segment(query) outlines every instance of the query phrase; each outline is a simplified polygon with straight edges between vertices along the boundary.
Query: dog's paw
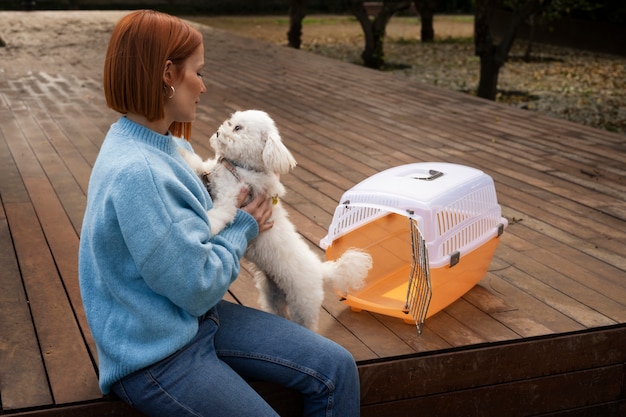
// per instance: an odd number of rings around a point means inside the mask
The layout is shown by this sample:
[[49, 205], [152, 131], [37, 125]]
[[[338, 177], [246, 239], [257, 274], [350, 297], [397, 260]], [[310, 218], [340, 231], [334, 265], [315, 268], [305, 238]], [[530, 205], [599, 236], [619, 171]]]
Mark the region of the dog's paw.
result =
[[200, 156], [194, 153], [184, 149], [180, 148], [178, 151], [186, 162], [189, 164], [194, 172], [199, 175], [203, 173], [203, 162]]
[[199, 155], [182, 148], [181, 147], [178, 151], [186, 162], [190, 165], [193, 171], [199, 176], [212, 172], [214, 168], [217, 163], [217, 159], [211, 159], [203, 160]]
[[233, 221], [236, 215], [237, 211], [236, 206], [229, 207], [223, 206], [214, 206], [211, 210], [207, 211], [207, 214], [212, 234], [217, 234], [222, 231], [225, 227]]
[[203, 173], [207, 173], [212, 172], [217, 164], [217, 159], [215, 158], [210, 158], [202, 162], [202, 169]]

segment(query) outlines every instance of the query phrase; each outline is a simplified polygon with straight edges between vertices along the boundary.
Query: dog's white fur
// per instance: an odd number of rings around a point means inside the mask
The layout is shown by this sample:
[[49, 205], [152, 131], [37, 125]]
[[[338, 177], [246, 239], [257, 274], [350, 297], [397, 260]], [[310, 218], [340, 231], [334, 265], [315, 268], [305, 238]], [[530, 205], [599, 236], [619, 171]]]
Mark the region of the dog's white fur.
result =
[[[245, 257], [255, 265], [255, 283], [260, 293], [260, 305], [266, 311], [286, 317], [312, 330], [316, 330], [321, 306], [324, 296], [324, 280], [330, 280], [338, 290], [359, 289], [372, 266], [371, 256], [365, 252], [357, 249], [349, 249], [336, 261], [321, 261], [295, 229], [279, 199], [286, 193], [278, 175], [288, 173], [297, 163], [283, 143], [274, 122], [267, 113], [257, 110], [237, 111], [220, 126], [210, 139], [210, 143], [216, 154], [215, 158], [204, 161], [196, 154], [183, 152], [184, 157], [198, 175], [209, 174], [209, 187], [215, 206], [207, 212], [213, 233], [219, 233], [236, 215], [237, 198], [244, 183], [250, 188], [251, 198], [264, 192], [273, 198], [275, 203], [271, 219], [274, 223], [272, 228], [262, 233], [249, 244]], [[234, 168], [236, 175], [227, 168], [228, 162]]]

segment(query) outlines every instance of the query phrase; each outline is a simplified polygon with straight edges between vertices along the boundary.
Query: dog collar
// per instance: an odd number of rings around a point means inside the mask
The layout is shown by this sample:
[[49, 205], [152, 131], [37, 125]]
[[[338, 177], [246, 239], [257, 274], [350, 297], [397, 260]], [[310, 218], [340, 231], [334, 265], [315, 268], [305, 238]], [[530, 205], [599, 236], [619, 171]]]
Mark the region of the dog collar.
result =
[[[220, 156], [218, 159], [218, 163], [220, 163], [240, 182], [242, 182], [240, 175], [238, 174], [236, 169], [237, 165], [225, 158]], [[278, 204], [279, 199], [278, 194], [276, 194], [271, 196], [272, 202], [273, 206], [274, 205]], [[205, 179], [207, 179], [207, 183], [209, 182], [208, 178]]]
[[240, 176], [237, 172], [236, 168], [237, 166], [233, 163], [227, 159], [223, 157], [219, 157], [218, 162], [222, 164], [240, 183], [242, 181]]

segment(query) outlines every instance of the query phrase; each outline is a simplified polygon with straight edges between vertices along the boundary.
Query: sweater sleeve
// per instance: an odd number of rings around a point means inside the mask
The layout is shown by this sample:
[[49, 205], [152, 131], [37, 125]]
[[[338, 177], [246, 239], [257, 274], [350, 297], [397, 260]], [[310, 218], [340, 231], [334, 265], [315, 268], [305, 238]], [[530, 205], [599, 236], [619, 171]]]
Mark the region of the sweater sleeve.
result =
[[125, 193], [115, 198], [115, 216], [119, 222], [125, 243], [143, 280], [156, 293], [166, 298], [192, 315], [199, 316], [203, 314], [223, 297], [229, 286], [238, 276], [240, 269], [240, 261], [250, 240], [258, 235], [258, 226], [252, 216], [240, 210], [232, 224], [217, 235], [211, 235], [205, 206], [199, 193], [203, 192], [190, 170], [177, 172], [173, 175], [165, 175], [168, 167], [150, 166], [147, 175], [145, 169], [131, 167], [123, 172], [114, 190]]

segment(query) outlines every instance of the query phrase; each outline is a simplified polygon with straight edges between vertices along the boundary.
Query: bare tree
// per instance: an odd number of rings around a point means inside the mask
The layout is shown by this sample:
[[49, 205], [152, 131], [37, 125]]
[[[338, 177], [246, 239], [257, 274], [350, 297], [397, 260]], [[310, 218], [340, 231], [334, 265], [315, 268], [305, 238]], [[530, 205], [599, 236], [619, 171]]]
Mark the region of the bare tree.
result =
[[365, 7], [363, 0], [347, 0], [351, 10], [359, 22], [364, 33], [365, 43], [365, 48], [361, 55], [365, 66], [376, 69], [382, 68], [385, 62], [384, 51], [384, 40], [386, 32], [386, 26], [393, 15], [399, 11], [410, 8], [411, 0], [383, 0], [381, 9], [376, 15], [373, 20], [371, 20]]
[[[565, 15], [574, 10], [590, 10], [597, 6], [599, 0], [475, 0], [476, 5], [475, 16], [475, 53], [480, 57], [480, 75], [477, 95], [494, 101], [497, 93], [497, 85], [500, 70], [507, 60], [520, 25], [531, 16], [542, 16], [552, 20]], [[489, 23], [493, 21], [493, 14], [504, 5], [511, 10], [511, 16], [504, 32], [497, 40], [493, 34]]]
[[289, 5], [289, 17], [290, 19], [289, 30], [287, 34], [288, 40], [288, 46], [297, 49], [299, 49], [301, 45], [302, 31], [302, 22], [306, 15], [307, 0], [290, 0]]
[[414, 4], [417, 11], [419, 13], [421, 25], [421, 42], [434, 42], [434, 27], [433, 22], [434, 14], [436, 7], [437, 0], [414, 0]]
[[476, 0], [475, 20], [474, 24], [475, 52], [480, 58], [480, 75], [477, 96], [495, 101], [500, 70], [506, 61], [520, 25], [528, 16], [541, 10], [543, 0], [525, 0], [514, 10], [505, 32], [497, 42], [493, 34], [490, 25], [495, 11], [502, 7], [502, 0]]

